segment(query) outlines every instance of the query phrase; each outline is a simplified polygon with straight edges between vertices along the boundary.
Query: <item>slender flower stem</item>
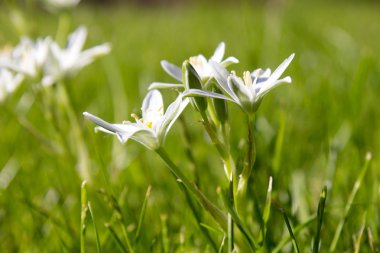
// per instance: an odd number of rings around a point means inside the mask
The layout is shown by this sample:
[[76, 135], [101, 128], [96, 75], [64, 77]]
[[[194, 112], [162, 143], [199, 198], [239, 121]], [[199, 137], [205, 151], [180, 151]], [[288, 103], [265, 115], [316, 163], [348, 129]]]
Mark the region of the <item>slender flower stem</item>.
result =
[[239, 209], [237, 210], [242, 210], [242, 205], [244, 202], [245, 197], [247, 189], [249, 178], [252, 172], [252, 169], [254, 165], [256, 157], [256, 148], [253, 130], [254, 124], [254, 116], [248, 116], [247, 119], [248, 136], [247, 139], [248, 146], [247, 153], [244, 165], [243, 170], [240, 176], [237, 189], [237, 196]]
[[[236, 182], [235, 178], [236, 172], [235, 164], [232, 158], [231, 154], [229, 150], [229, 145], [223, 144], [220, 140], [215, 131], [215, 129], [209, 120], [205, 112], [200, 112], [203, 119], [205, 128], [218, 151], [223, 161], [224, 167], [229, 183], [228, 189], [229, 201], [232, 207], [235, 203], [235, 199], [234, 190], [235, 188], [234, 183]], [[227, 229], [228, 248], [228, 252], [232, 252], [234, 248], [234, 231], [233, 226], [234, 228], [234, 222], [233, 218], [229, 212], [227, 216], [228, 231]], [[227, 132], [224, 125], [223, 129], [223, 135], [224, 141], [228, 143], [227, 138]]]
[[75, 141], [75, 145], [70, 146], [76, 154], [77, 162], [77, 168], [82, 178], [90, 180], [90, 175], [89, 171], [90, 163], [89, 158], [88, 151], [86, 147], [82, 133], [82, 130], [79, 123], [74, 110], [66, 89], [65, 84], [62, 82], [57, 84], [57, 98], [64, 111], [67, 115], [69, 122], [73, 139]]
[[162, 159], [166, 164], [169, 169], [174, 176], [183, 183], [186, 188], [195, 196], [200, 203], [210, 214], [221, 227], [225, 231], [227, 231], [227, 221], [226, 217], [221, 210], [216, 207], [194, 184], [190, 182], [187, 178], [173, 162], [169, 157], [166, 152], [162, 147], [157, 148], [155, 151]]
[[210, 121], [209, 121], [207, 116], [205, 112], [201, 112], [201, 114], [205, 128], [208, 134], [214, 145], [218, 151], [223, 161], [225, 169], [226, 174], [229, 181], [232, 181], [236, 173], [236, 170], [234, 162], [230, 153], [226, 145], [223, 145], [214, 128]]

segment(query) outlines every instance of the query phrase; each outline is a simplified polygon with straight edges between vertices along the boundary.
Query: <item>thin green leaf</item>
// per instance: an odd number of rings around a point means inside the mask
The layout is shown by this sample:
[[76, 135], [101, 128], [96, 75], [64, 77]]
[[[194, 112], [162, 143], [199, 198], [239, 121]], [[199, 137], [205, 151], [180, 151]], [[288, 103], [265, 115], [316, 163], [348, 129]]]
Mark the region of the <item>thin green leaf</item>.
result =
[[[296, 235], [305, 228], [313, 222], [318, 217], [315, 215], [313, 215], [303, 223], [299, 225], [293, 229], [293, 235]], [[280, 241], [277, 245], [276, 248], [271, 251], [271, 253], [276, 253], [280, 252], [285, 245], [292, 240], [292, 236], [288, 235]]]
[[346, 205], [344, 211], [344, 213], [340, 220], [334, 235], [332, 242], [330, 246], [329, 252], [335, 252], [337, 244], [341, 234], [345, 222], [347, 218], [353, 202], [358, 191], [362, 183], [364, 177], [367, 171], [369, 166], [372, 159], [372, 154], [368, 151], [365, 158], [365, 162], [360, 172], [359, 176], [355, 182], [354, 186], [350, 194]]
[[128, 253], [127, 249], [125, 247], [120, 239], [117, 235], [116, 233], [110, 224], [106, 223], [105, 226], [108, 230], [118, 246], [121, 252]]
[[87, 201], [86, 180], [85, 182], [85, 179], [82, 183], [81, 188], [81, 228], [80, 242], [81, 248], [81, 253], [85, 253], [85, 242], [84, 237], [85, 239], [86, 223], [86, 219], [88, 210]]
[[361, 228], [359, 232], [358, 238], [356, 240], [355, 245], [355, 249], [354, 253], [359, 253], [360, 251], [361, 243], [362, 239], [366, 224], [366, 216], [367, 212], [365, 212], [363, 216], [363, 219]]
[[142, 207], [140, 212], [139, 219], [135, 235], [134, 243], [134, 247], [135, 246], [139, 238], [142, 224], [145, 216], [148, 199], [149, 199], [151, 191], [151, 186], [148, 186], [148, 188], [146, 192]]
[[88, 208], [90, 215], [93, 225], [93, 226], [95, 233], [96, 239], [97, 253], [101, 253], [101, 249], [99, 236], [95, 221], [95, 220], [92, 209], [91, 204], [92, 203], [88, 202]]
[[267, 223], [269, 219], [271, 208], [271, 202], [272, 184], [273, 180], [271, 176], [269, 179], [269, 180], [267, 193], [265, 206], [264, 208], [262, 220], [263, 220], [262, 235], [262, 241], [265, 241], [267, 228]]
[[281, 208], [280, 211], [282, 212], [283, 216], [285, 222], [290, 236], [292, 241], [293, 246], [296, 252], [299, 253], [300, 251], [298, 246], [297, 241], [293, 232], [292, 227], [289, 220], [287, 215], [284, 209]]
[[320, 241], [320, 237], [323, 221], [324, 210], [327, 196], [327, 186], [325, 186], [322, 191], [320, 197], [317, 214], [317, 230], [315, 238], [313, 240], [313, 247], [312, 252], [314, 253], [318, 253], [319, 251]]

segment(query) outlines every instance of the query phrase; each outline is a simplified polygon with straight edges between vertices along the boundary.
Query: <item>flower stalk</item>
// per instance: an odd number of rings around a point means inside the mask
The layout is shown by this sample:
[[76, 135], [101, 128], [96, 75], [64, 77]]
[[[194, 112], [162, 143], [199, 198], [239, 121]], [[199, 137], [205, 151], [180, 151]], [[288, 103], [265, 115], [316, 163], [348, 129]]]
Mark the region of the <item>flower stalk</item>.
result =
[[173, 175], [184, 184], [184, 185], [197, 199], [201, 205], [205, 208], [224, 231], [228, 231], [227, 224], [227, 220], [225, 214], [216, 206], [197, 188], [195, 184], [191, 183], [188, 179], [174, 163], [170, 158], [167, 153], [163, 147], [158, 147], [155, 151], [161, 158], [165, 163]]
[[249, 115], [248, 117], [247, 115], [247, 127], [248, 131], [247, 142], [247, 151], [245, 160], [242, 172], [239, 178], [239, 180], [237, 188], [237, 193], [236, 193], [238, 205], [238, 210], [241, 211], [244, 207], [245, 200], [249, 179], [252, 173], [252, 171], [256, 158], [256, 147], [253, 128], [254, 130], [254, 117], [253, 115]]

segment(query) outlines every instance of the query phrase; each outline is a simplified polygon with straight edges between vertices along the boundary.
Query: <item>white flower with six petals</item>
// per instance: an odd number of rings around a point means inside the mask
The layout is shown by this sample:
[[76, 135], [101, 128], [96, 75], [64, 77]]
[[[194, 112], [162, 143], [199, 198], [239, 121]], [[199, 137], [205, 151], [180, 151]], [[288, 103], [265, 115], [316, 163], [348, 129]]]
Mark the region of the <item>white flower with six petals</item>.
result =
[[[208, 60], [201, 54], [189, 58], [189, 61], [195, 69], [200, 78], [204, 82], [212, 77], [212, 71], [211, 62], [216, 62], [220, 64], [224, 67], [227, 67], [232, 64], [238, 63], [240, 61], [234, 57], [228, 57], [223, 60], [224, 55], [225, 51], [225, 43], [221, 42], [217, 47], [210, 59]], [[157, 82], [152, 83], [149, 87], [149, 89], [172, 88], [184, 88], [184, 82], [182, 79], [182, 69], [179, 67], [165, 60], [164, 59], [161, 63], [162, 68], [171, 76], [178, 81], [182, 83], [178, 84]]]
[[131, 114], [135, 118], [135, 122], [125, 122], [121, 124], [111, 124], [89, 113], [85, 112], [82, 114], [98, 125], [97, 130], [116, 135], [120, 142], [124, 143], [128, 141], [128, 139], [132, 139], [140, 143], [150, 149], [155, 150], [159, 148], [164, 142], [167, 134], [175, 121], [186, 107], [189, 102], [188, 98], [183, 99], [181, 93], [174, 102], [168, 106], [168, 107], [165, 113], [164, 110], [162, 95], [158, 90], [150, 90], [143, 101], [142, 108], [142, 118], [138, 118], [137, 115]]

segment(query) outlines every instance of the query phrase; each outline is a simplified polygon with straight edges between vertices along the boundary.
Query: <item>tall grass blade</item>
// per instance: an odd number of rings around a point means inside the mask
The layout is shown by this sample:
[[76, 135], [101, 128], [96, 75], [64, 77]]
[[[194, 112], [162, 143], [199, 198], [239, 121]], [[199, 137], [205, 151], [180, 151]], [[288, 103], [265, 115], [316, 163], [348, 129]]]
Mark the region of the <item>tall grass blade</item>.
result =
[[340, 220], [336, 230], [331, 244], [329, 250], [329, 252], [335, 252], [336, 250], [337, 244], [339, 239], [345, 222], [347, 218], [353, 202], [358, 191], [362, 183], [364, 177], [367, 171], [369, 166], [372, 159], [372, 154], [368, 151], [365, 158], [365, 162], [360, 172], [359, 176], [355, 182], [354, 186], [350, 194], [346, 205], [344, 211], [344, 213]]
[[265, 206], [264, 208], [262, 220], [263, 220], [262, 235], [262, 241], [265, 241], [267, 229], [267, 223], [269, 219], [270, 215], [271, 207], [271, 202], [272, 184], [273, 180], [271, 176], [269, 179], [269, 180], [267, 193]]
[[162, 214], [160, 217], [161, 221], [161, 236], [163, 252], [165, 253], [169, 253], [169, 240], [168, 235], [167, 218], [168, 218], [166, 214]]
[[249, 244], [249, 245], [253, 251], [259, 248], [258, 244], [256, 242], [253, 238], [251, 234], [242, 221], [239, 216], [235, 208], [231, 203], [229, 199], [229, 189], [224, 190], [218, 189], [218, 193], [219, 195], [222, 199], [226, 207], [229, 214], [233, 220], [236, 225], [242, 233]]
[[284, 209], [281, 208], [280, 211], [282, 212], [289, 234], [290, 235], [293, 246], [296, 253], [299, 253], [300, 251], [298, 246], [297, 241], [293, 232], [290, 222], [286, 213]]
[[360, 251], [362, 239], [366, 224], [366, 218], [367, 212], [365, 212], [363, 216], [363, 219], [361, 229], [360, 229], [358, 237], [355, 242], [355, 249], [354, 253], [359, 253]]
[[91, 219], [92, 221], [95, 234], [96, 243], [97, 249], [97, 253], [101, 253], [101, 249], [99, 236], [97, 228], [95, 221], [95, 220], [92, 209], [91, 204], [92, 203], [88, 202], [88, 210], [90, 214]]
[[317, 226], [316, 235], [313, 241], [313, 247], [312, 252], [314, 253], [318, 253], [319, 251], [320, 242], [320, 238], [323, 220], [324, 211], [327, 195], [327, 186], [325, 186], [322, 191], [320, 197], [317, 214]]
[[177, 180], [178, 184], [185, 195], [186, 201], [202, 233], [215, 251], [219, 250], [218, 249], [217, 245], [209, 233], [209, 229], [211, 231], [219, 231], [215, 229], [202, 223], [203, 215], [202, 210], [200, 210], [199, 206], [193, 199], [190, 192], [181, 182]]
[[[299, 225], [293, 229], [293, 235], [296, 235], [305, 228], [307, 228], [310, 224], [314, 222], [314, 220], [318, 217], [315, 215], [313, 215], [303, 223]], [[292, 240], [292, 236], [288, 235], [284, 238], [283, 238], [271, 252], [272, 253], [276, 253], [280, 252], [285, 245]]]
[[109, 223], [106, 223], [105, 226], [108, 230], [110, 232], [111, 236], [115, 241], [121, 252], [128, 253], [128, 251], [125, 247], [120, 239], [117, 234]]
[[86, 225], [86, 221], [88, 209], [87, 202], [87, 196], [86, 183], [85, 179], [82, 183], [81, 188], [81, 215], [80, 232], [81, 230], [80, 241], [81, 253], [85, 253], [85, 239]]
[[139, 238], [142, 224], [145, 216], [147, 205], [148, 200], [150, 196], [151, 190], [151, 186], [149, 185], [147, 190], [145, 196], [142, 207], [140, 212], [139, 219], [135, 235], [134, 242], [134, 246], [135, 246]]

